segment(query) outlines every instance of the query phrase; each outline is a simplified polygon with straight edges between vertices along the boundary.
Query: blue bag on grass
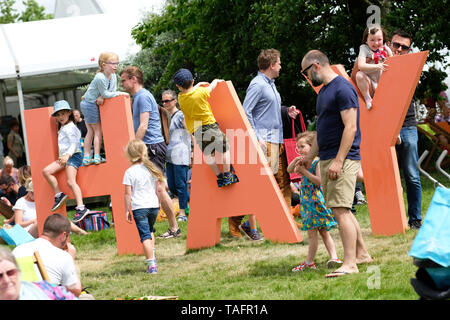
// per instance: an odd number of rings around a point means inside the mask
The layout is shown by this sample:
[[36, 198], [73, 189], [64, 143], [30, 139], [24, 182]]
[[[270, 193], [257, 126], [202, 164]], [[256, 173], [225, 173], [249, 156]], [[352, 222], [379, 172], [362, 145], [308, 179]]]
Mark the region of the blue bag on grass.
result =
[[422, 259], [429, 259], [446, 268], [450, 265], [450, 189], [447, 188], [437, 187], [434, 194], [423, 223], [416, 236], [412, 245], [409, 255], [415, 258]]
[[0, 229], [0, 236], [8, 245], [12, 245], [17, 246], [24, 243], [30, 242], [35, 240], [36, 239], [22, 227], [17, 224], [13, 227], [8, 229], [4, 228]]

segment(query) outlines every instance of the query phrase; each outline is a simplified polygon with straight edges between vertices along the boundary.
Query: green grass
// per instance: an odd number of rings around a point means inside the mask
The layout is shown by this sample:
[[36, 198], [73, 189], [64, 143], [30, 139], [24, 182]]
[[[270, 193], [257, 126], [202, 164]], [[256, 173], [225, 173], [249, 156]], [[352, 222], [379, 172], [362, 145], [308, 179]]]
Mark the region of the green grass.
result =
[[[71, 239], [77, 250], [76, 263], [80, 269], [83, 287], [89, 287], [88, 291], [97, 299], [104, 300], [134, 296], [156, 295], [161, 296], [178, 296], [180, 300], [228, 299], [239, 300], [348, 300], [417, 300], [418, 296], [410, 284], [410, 278], [414, 277], [417, 270], [408, 254], [417, 231], [408, 230], [403, 234], [388, 237], [371, 235], [367, 205], [357, 207], [356, 216], [361, 226], [367, 247], [374, 260], [372, 264], [361, 265], [358, 274], [327, 280], [324, 275], [329, 272], [325, 266], [328, 257], [324, 244], [320, 243], [316, 261], [318, 270], [294, 273], [290, 270], [305, 259], [308, 247], [306, 233], [302, 231], [303, 243], [291, 244], [273, 243], [267, 240], [254, 243], [244, 238], [234, 239], [228, 233], [227, 219], [223, 219], [220, 244], [214, 247], [186, 252], [187, 222], [179, 222], [182, 232], [182, 238], [164, 240], [156, 239], [158, 275], [146, 275], [144, 257], [140, 255], [117, 255], [114, 229], [92, 233], [86, 236], [71, 235]], [[425, 215], [434, 192], [434, 185], [423, 177], [423, 200], [422, 215]], [[335, 241], [339, 257], [343, 257], [342, 246], [337, 229], [330, 232]], [[156, 224], [156, 234], [164, 233], [168, 226], [167, 222], [160, 222]], [[440, 182], [445, 182], [444, 177], [438, 174], [433, 174]], [[107, 207], [97, 209], [107, 211]]]

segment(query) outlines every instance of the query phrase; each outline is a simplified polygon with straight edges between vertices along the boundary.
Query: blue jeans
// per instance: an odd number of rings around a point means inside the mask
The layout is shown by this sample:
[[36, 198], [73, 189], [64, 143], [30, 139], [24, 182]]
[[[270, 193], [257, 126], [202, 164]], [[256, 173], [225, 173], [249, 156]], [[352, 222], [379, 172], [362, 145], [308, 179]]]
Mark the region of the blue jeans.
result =
[[416, 126], [411, 126], [409, 127], [403, 127], [400, 132], [400, 136], [402, 141], [400, 145], [396, 145], [399, 163], [402, 169], [405, 181], [408, 204], [408, 214], [409, 218], [408, 222], [411, 223], [412, 221], [421, 220], [421, 211], [422, 193], [420, 175], [418, 167], [418, 135]]
[[177, 165], [167, 162], [166, 165], [166, 173], [168, 184], [169, 189], [173, 195], [178, 196], [180, 209], [186, 209], [189, 200], [188, 183], [187, 185], [188, 180], [188, 176], [189, 166], [185, 165]]
[[132, 210], [134, 220], [137, 227], [141, 242], [148, 239], [152, 239], [151, 233], [155, 233], [154, 225], [157, 218], [159, 212], [159, 208], [143, 208], [141, 209]]

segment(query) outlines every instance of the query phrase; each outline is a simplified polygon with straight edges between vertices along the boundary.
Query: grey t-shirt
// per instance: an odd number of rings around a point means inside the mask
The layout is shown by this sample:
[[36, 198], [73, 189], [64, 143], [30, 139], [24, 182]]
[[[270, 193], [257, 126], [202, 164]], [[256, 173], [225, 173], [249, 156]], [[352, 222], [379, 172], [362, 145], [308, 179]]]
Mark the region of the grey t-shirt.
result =
[[189, 166], [190, 162], [191, 146], [191, 137], [188, 131], [184, 128], [183, 123], [184, 119], [184, 115], [182, 111], [178, 110], [172, 115], [171, 120], [169, 132], [169, 144], [167, 147], [166, 157], [166, 161], [176, 165], [185, 165]]

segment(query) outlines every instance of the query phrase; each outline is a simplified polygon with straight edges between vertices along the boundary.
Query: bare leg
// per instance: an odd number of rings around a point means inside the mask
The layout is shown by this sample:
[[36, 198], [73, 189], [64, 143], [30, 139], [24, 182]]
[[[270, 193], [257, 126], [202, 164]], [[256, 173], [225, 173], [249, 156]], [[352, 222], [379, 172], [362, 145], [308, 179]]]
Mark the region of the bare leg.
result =
[[94, 132], [93, 137], [94, 151], [94, 155], [99, 155], [100, 153], [101, 146], [102, 140], [102, 130], [101, 123], [95, 123], [97, 124], [92, 124], [92, 127]]
[[356, 79], [357, 85], [361, 92], [366, 103], [368, 109], [371, 109], [372, 99], [370, 92], [371, 85], [371, 81], [367, 75], [363, 72], [362, 71], [358, 71], [356, 75]]
[[229, 150], [225, 152], [224, 152], [222, 156], [223, 158], [223, 171], [226, 172], [230, 172], [231, 168], [230, 150], [229, 152]]
[[329, 232], [324, 229], [319, 229], [319, 232], [321, 236], [327, 250], [332, 260], [337, 259], [338, 259], [334, 242]]
[[155, 258], [153, 253], [154, 245], [154, 235], [152, 232], [152, 239], [147, 239], [142, 242], [143, 247], [144, 251], [144, 254], [147, 260]]
[[249, 215], [248, 218], [251, 230], [257, 229], [257, 224], [255, 215]]
[[358, 222], [353, 214], [351, 215], [350, 215], [355, 226], [355, 228], [357, 232], [356, 255], [356, 263], [358, 264], [367, 263], [371, 263], [373, 260], [367, 250], [363, 239], [361, 230]]
[[69, 187], [72, 191], [74, 195], [76, 202], [77, 207], [82, 206], [83, 204], [82, 192], [76, 181], [77, 170], [75, 167], [71, 166], [67, 166], [66, 169], [67, 183]]
[[52, 188], [55, 194], [60, 192], [58, 185], [57, 179], [55, 178], [54, 174], [63, 169], [64, 167], [59, 164], [59, 162], [55, 161], [53, 162], [43, 169], [42, 173], [44, 177]]
[[339, 225], [339, 231], [344, 249], [344, 261], [341, 267], [334, 272], [358, 273], [359, 271], [356, 262], [357, 235], [357, 230], [354, 223], [352, 218], [353, 216], [349, 208], [332, 208], [333, 213]]
[[94, 131], [93, 124], [90, 124], [86, 123], [87, 131], [84, 142], [85, 151], [84, 152], [84, 156], [87, 157], [90, 155], [93, 141], [94, 135]]
[[219, 169], [215, 159], [215, 156], [213, 155], [211, 156], [203, 154], [205, 161], [217, 177], [221, 173], [220, 169]]
[[75, 225], [72, 221], [71, 223], [71, 232], [75, 233], [79, 235], [85, 235], [89, 233]]
[[308, 240], [309, 244], [308, 249], [307, 261], [306, 262], [310, 264], [313, 263], [318, 249], [318, 238], [317, 229], [312, 229], [307, 231], [308, 236]]

